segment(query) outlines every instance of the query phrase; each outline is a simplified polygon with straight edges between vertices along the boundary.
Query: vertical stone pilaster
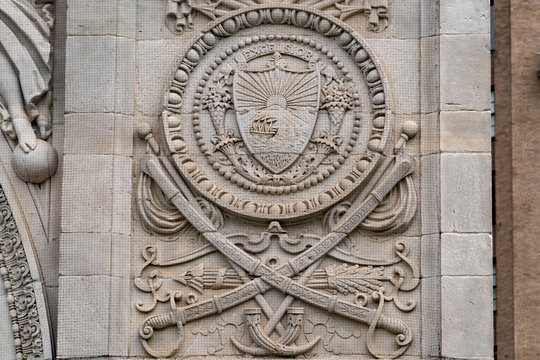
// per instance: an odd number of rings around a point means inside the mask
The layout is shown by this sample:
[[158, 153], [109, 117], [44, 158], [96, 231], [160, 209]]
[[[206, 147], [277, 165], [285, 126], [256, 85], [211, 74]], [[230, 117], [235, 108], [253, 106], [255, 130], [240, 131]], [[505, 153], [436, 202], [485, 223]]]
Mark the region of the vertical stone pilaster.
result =
[[491, 165], [490, 142], [490, 88], [489, 1], [464, 1], [451, 0], [440, 2], [439, 42], [440, 46], [440, 115], [439, 120], [441, 251], [441, 353], [443, 357], [468, 359], [489, 358], [493, 356], [493, 348], [491, 250]]
[[132, 142], [135, 90], [135, 31], [134, 0], [97, 1], [69, 0], [67, 14], [66, 68], [65, 83], [65, 131], [64, 168], [60, 249], [60, 275], [58, 359], [66, 359], [78, 357], [127, 356], [129, 319], [129, 298], [131, 215]]

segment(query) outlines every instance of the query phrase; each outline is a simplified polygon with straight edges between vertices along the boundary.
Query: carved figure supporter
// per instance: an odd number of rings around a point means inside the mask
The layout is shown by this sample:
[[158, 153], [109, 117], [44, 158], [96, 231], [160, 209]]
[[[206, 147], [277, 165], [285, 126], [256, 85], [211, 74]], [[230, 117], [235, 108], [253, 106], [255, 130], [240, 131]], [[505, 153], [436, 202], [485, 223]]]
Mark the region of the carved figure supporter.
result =
[[44, 16], [27, 0], [0, 0], [0, 117], [2, 130], [12, 139], [17, 139], [20, 147], [26, 154], [37, 147], [37, 137], [32, 126], [32, 122], [36, 122], [39, 129], [39, 134], [42, 139], [48, 138], [51, 134], [50, 111], [51, 97], [49, 85], [51, 78], [52, 49], [49, 40], [53, 21], [48, 12], [48, 5], [43, 6]]

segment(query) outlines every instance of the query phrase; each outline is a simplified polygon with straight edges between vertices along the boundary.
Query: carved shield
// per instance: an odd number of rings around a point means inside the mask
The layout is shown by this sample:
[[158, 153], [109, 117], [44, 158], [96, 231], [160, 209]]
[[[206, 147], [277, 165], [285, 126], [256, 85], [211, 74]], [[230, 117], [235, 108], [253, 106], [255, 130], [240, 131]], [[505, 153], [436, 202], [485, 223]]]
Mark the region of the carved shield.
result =
[[272, 67], [262, 70], [252, 70], [238, 71], [234, 77], [233, 94], [236, 113], [236, 120], [242, 137], [250, 153], [264, 166], [270, 171], [276, 174], [281, 173], [294, 163], [306, 147], [312, 135], [316, 122], [319, 104], [320, 88], [320, 73], [315, 70], [294, 70], [278, 67]]

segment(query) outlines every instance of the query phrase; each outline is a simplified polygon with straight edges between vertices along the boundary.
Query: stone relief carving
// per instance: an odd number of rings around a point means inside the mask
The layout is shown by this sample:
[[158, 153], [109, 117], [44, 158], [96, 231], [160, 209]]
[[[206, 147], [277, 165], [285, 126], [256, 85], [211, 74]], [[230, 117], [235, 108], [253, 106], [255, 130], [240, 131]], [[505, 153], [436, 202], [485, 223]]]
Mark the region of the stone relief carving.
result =
[[29, 266], [19, 233], [9, 205], [3, 190], [0, 186], [0, 274], [3, 281], [3, 285], [7, 292], [7, 297], [16, 353], [16, 359], [43, 359], [43, 346], [37, 305]]
[[0, 117], [2, 132], [18, 143], [13, 151], [13, 166], [18, 176], [26, 182], [41, 183], [54, 174], [57, 167], [57, 155], [53, 147], [45, 141], [52, 133], [52, 127], [50, 110], [52, 95], [50, 85], [52, 73], [52, 50], [50, 39], [53, 20], [51, 11], [52, 1], [41, 1], [36, 7], [26, 0], [0, 0], [0, 72], [2, 76], [0, 83]]
[[[263, 4], [263, 0], [167, 0], [166, 23], [169, 29], [174, 33], [181, 33], [194, 29], [194, 18], [199, 14], [211, 20], [215, 20], [237, 10], [242, 10], [248, 7], [254, 7]], [[282, 1], [276, 0], [274, 4], [295, 4], [307, 6], [311, 9], [324, 11], [341, 20], [345, 20], [350, 17], [357, 14], [364, 14], [367, 18], [368, 26], [368, 30], [376, 32], [380, 32], [386, 29], [388, 25], [388, 0], [302, 0]]]
[[[179, 355], [204, 355], [195, 349], [210, 349], [206, 355], [310, 356], [327, 352], [358, 354], [358, 339], [362, 337], [366, 350], [376, 358], [395, 358], [405, 353], [413, 341], [413, 329], [398, 315], [415, 310], [416, 300], [411, 292], [419, 285], [419, 267], [410, 254], [410, 243], [397, 237], [384, 240], [388, 251], [378, 257], [356, 252], [350, 244], [365, 242], [365, 232], [376, 236], [401, 233], [408, 227], [416, 211], [416, 190], [411, 175], [415, 169], [415, 158], [404, 153], [406, 142], [417, 134], [417, 123], [406, 121], [397, 140], [393, 136], [394, 126], [387, 88], [381, 68], [366, 44], [342, 22], [320, 11], [293, 5], [278, 4], [252, 7], [226, 15], [204, 29], [177, 63], [160, 122], [162, 136], [155, 138], [148, 123], [139, 127], [139, 136], [147, 141], [147, 154], [142, 159], [136, 200], [143, 225], [158, 238], [142, 250], [143, 263], [135, 275], [136, 288], [147, 294], [136, 302], [137, 311], [150, 314], [140, 326], [141, 343], [150, 356], [158, 358]], [[167, 347], [153, 345], [155, 331], [175, 326], [177, 339]], [[197, 2], [177, 2], [186, 11]], [[214, 10], [225, 1], [205, 4]], [[188, 329], [200, 337], [187, 336]], [[192, 346], [196, 340], [207, 346]], [[265, 29], [254, 35], [253, 28]]]

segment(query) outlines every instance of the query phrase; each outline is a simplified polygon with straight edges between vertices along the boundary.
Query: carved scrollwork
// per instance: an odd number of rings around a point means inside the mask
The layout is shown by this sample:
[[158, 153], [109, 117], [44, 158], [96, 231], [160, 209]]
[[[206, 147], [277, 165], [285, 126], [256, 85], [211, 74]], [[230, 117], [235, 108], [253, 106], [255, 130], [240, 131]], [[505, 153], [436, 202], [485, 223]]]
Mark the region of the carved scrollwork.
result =
[[[193, 30], [195, 17], [200, 14], [211, 20], [215, 20], [233, 11], [258, 6], [261, 1], [253, 0], [245, 0], [241, 1], [227, 0], [167, 0], [166, 23], [169, 29], [174, 33], [180, 34], [184, 32]], [[298, 0], [294, 3], [307, 6], [313, 9], [322, 10], [331, 14], [340, 20], [344, 20], [357, 14], [364, 14], [367, 19], [367, 29], [376, 32], [382, 32], [388, 25], [388, 0], [361, 0], [357, 1], [345, 0], [332, 0], [328, 1], [318, 0]]]
[[[208, 228], [206, 217], [202, 210], [198, 211], [189, 205], [185, 196], [177, 191], [167, 178], [164, 168], [159, 169], [158, 158], [149, 158], [143, 167], [161, 187], [165, 196], [173, 200], [174, 204], [203, 236], [213, 246], [227, 258], [244, 284], [223, 295], [214, 295], [212, 298], [199, 303], [191, 304], [180, 310], [174, 305], [178, 292], [167, 291], [165, 298], [156, 294], [162, 283], [160, 279], [154, 287], [155, 270], [151, 272], [146, 285], [138, 275], [139, 289], [152, 292], [154, 300], [150, 307], [139, 306], [139, 311], [145, 311], [156, 306], [157, 302], [164, 302], [169, 298], [174, 310], [167, 315], [151, 316], [145, 323], [154, 323], [152, 319], [166, 319], [155, 324], [159, 328], [174, 324], [172, 318], [178, 318], [178, 311], [182, 312], [182, 324], [198, 318], [221, 312], [230, 307], [256, 297], [261, 307], [267, 308], [269, 320], [266, 331], [272, 332], [294, 297], [316, 307], [362, 322], [370, 324], [370, 330], [380, 327], [397, 334], [396, 342], [400, 348], [395, 354], [383, 355], [372, 349], [368, 341], [368, 347], [376, 357], [392, 357], [405, 351], [412, 339], [411, 330], [402, 322], [395, 319], [389, 319], [380, 314], [382, 305], [376, 311], [365, 306], [350, 302], [312, 290], [305, 284], [320, 264], [323, 256], [339, 244], [346, 234], [332, 233], [325, 236], [312, 247], [275, 269], [236, 246], [224, 235], [215, 230]], [[401, 156], [384, 181], [374, 189], [365, 201], [360, 205], [354, 213], [344, 215], [345, 221], [337, 228], [349, 232], [354, 230], [381, 201], [401, 179], [410, 173], [414, 164], [408, 156]], [[238, 342], [233, 341], [237, 348], [257, 354], [292, 355], [308, 351], [318, 340], [296, 347], [288, 347], [267, 337], [260, 326], [258, 317], [248, 321], [251, 336], [259, 348], [249, 349]], [[339, 285], [335, 275], [351, 272], [346, 268], [340, 272], [333, 268], [327, 270], [329, 287], [335, 287], [339, 290], [348, 289], [365, 290], [375, 301], [384, 289], [374, 279], [367, 281], [362, 279], [354, 281], [339, 279]], [[276, 313], [268, 308], [268, 302], [260, 295], [270, 288], [275, 288], [288, 295]], [[154, 248], [150, 247], [142, 253], [146, 261], [144, 268], [154, 262], [156, 253]], [[408, 311], [415, 307], [397, 302], [398, 308]], [[283, 230], [277, 225], [271, 225], [270, 230], [282, 234]], [[153, 331], [145, 331], [141, 334], [145, 343]], [[401, 259], [406, 258], [400, 253], [406, 249], [400, 244], [396, 248]], [[397, 279], [395, 283], [397, 291], [403, 286], [403, 279]], [[300, 273], [306, 269], [300, 280], [296, 281], [290, 277]], [[233, 303], [226, 299], [231, 294], [236, 294]], [[373, 292], [368, 289], [369, 284], [378, 285]], [[247, 274], [255, 276], [256, 280], [249, 280]], [[394, 297], [385, 295], [385, 300], [391, 301]], [[147, 348], [150, 354], [156, 353], [153, 349]], [[204, 289], [204, 275], [199, 272], [198, 276], [203, 278]], [[402, 275], [399, 271], [395, 270], [395, 274]], [[224, 279], [216, 280], [223, 284]], [[224, 275], [222, 270], [220, 277]]]
[[7, 298], [17, 359], [43, 359], [43, 342], [37, 304], [29, 266], [19, 232], [3, 189], [0, 186], [0, 274], [7, 293]]

